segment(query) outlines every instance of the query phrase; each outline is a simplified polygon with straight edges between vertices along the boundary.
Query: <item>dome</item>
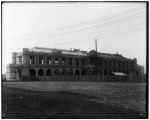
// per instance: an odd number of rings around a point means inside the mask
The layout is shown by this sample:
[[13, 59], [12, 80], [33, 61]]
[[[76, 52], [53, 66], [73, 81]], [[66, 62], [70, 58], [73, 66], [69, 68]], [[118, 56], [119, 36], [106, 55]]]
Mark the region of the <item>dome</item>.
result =
[[91, 56], [97, 56], [97, 52], [94, 50], [90, 50], [92, 51], [89, 51], [88, 55]]

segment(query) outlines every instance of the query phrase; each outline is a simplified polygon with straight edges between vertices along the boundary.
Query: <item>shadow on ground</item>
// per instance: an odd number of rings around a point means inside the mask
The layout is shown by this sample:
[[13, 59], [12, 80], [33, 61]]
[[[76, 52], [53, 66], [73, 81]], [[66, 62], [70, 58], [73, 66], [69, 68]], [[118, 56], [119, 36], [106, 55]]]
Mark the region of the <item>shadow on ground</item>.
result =
[[97, 103], [87, 100], [93, 98], [92, 96], [89, 96], [75, 93], [67, 92], [37, 91], [32, 91], [15, 88], [12, 88], [3, 86], [2, 97], [2, 118], [12, 118], [14, 119], [25, 118], [23, 119], [32, 118], [36, 119], [39, 118], [47, 119], [46, 118], [52, 119], [55, 118], [59, 119], [60, 118], [68, 118], [72, 119], [74, 118], [78, 119], [87, 118], [98, 118], [96, 119], [104, 118], [102, 119], [111, 118], [146, 118], [138, 112], [130, 109], [126, 109], [112, 106], [104, 104]]

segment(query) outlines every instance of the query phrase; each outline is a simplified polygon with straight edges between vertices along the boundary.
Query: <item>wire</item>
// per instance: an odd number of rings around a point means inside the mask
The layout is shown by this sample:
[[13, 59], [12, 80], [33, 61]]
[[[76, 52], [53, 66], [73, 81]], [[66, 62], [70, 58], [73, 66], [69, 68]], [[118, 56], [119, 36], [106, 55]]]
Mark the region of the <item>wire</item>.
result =
[[[134, 25], [131, 25], [127, 27], [131, 29], [126, 29], [126, 30], [132, 30], [133, 28], [136, 27], [138, 24], [141, 24], [141, 23], [139, 23]], [[94, 35], [97, 35], [98, 34], [98, 35], [101, 34], [99, 32], [96, 32], [96, 34], [94, 34]], [[115, 36], [116, 34], [112, 35]], [[124, 28], [122, 28], [124, 30]], [[65, 40], [64, 42], [66, 42]], [[119, 30], [120, 33], [120, 30]], [[93, 35], [93, 32], [92, 35]], [[108, 34], [107, 34], [108, 37]], [[86, 35], [86, 36], [88, 36]], [[143, 24], [143, 23], [142, 23]], [[130, 32], [130, 31], [129, 31]], [[76, 38], [75, 38], [76, 39]]]
[[[136, 10], [140, 10], [138, 9], [140, 8], [136, 9]], [[74, 30], [73, 32], [75, 32]], [[78, 29], [78, 31], [79, 31], [79, 30]], [[66, 34], [67, 34], [67, 33], [66, 32]], [[57, 35], [57, 34], [56, 33], [56, 35]], [[51, 37], [52, 37], [52, 36], [51, 35]]]
[[[118, 24], [118, 23], [117, 22], [117, 24]], [[110, 26], [109, 25], [109, 27], [110, 27]], [[75, 34], [75, 33], [74, 32], [74, 34]], [[57, 37], [58, 37], [58, 36], [57, 35]]]
[[47, 30], [45, 30], [42, 32], [38, 32], [29, 34], [21, 35], [20, 37], [33, 35], [36, 34], [34, 35], [45, 33], [49, 32], [48, 33], [48, 34], [54, 31], [57, 31], [66, 29], [74, 27], [80, 27], [80, 26], [88, 24], [89, 25], [91, 23], [96, 23], [98, 21], [102, 21], [103, 20], [104, 21], [108, 19], [111, 19], [111, 17], [117, 17], [121, 15], [130, 14], [133, 12], [137, 12], [142, 10], [145, 9], [146, 11], [146, 8], [144, 7], [138, 7], [136, 8], [135, 8], [124, 11], [117, 13], [112, 14], [112, 15], [101, 17], [97, 19], [92, 19], [94, 20], [80, 22], [72, 25], [66, 26], [59, 28]]

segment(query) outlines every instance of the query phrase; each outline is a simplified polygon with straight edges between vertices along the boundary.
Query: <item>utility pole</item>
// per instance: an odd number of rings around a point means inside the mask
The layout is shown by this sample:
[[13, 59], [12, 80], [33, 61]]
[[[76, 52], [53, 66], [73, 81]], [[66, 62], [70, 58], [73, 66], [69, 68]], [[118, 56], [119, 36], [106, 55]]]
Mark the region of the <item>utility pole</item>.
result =
[[96, 53], [97, 51], [97, 39], [95, 39], [95, 43]]
[[95, 62], [95, 70], [97, 76], [98, 74], [98, 60], [97, 47], [97, 39], [95, 39], [95, 47], [96, 51]]

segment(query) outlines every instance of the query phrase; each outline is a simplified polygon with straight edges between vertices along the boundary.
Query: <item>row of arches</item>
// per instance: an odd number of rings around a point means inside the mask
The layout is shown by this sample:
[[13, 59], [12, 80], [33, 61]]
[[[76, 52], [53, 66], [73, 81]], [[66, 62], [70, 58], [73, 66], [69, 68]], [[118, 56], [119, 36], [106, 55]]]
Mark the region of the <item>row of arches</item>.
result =
[[53, 69], [47, 69], [45, 73], [43, 69], [39, 69], [36, 74], [36, 70], [34, 69], [30, 69], [29, 72], [30, 76], [34, 76], [39, 75], [37, 76], [42, 76], [47, 75], [45, 76], [50, 76], [57, 75], [55, 76], [60, 75], [78, 75], [76, 76], [81, 75], [86, 75], [86, 71], [85, 70], [81, 70], [81, 73], [80, 70], [76, 69], [78, 70], [69, 69], [71, 70], [62, 69], [62, 70], [57, 69], [51, 70]]
[[[34, 69], [30, 69], [29, 72], [30, 76], [45, 76], [43, 75], [47, 76], [51, 76], [56, 75], [54, 76], [63, 75], [77, 75], [75, 76], [84, 75], [112, 75], [112, 71], [106, 70], [102, 71], [98, 71], [96, 72], [95, 70], [91, 70], [89, 71], [82, 69], [84, 70], [80, 70], [76, 69], [77, 70], [69, 69], [70, 70], [63, 69], [59, 70], [61, 69], [47, 69], [45, 72], [44, 69], [40, 69], [37, 71]], [[129, 71], [122, 71], [123, 73], [128, 74], [129, 74]], [[119, 70], [118, 72], [120, 72]]]

